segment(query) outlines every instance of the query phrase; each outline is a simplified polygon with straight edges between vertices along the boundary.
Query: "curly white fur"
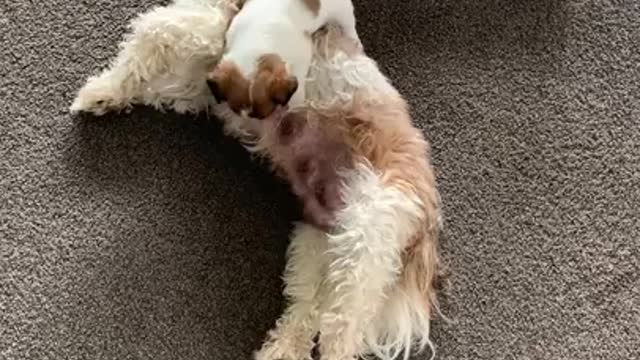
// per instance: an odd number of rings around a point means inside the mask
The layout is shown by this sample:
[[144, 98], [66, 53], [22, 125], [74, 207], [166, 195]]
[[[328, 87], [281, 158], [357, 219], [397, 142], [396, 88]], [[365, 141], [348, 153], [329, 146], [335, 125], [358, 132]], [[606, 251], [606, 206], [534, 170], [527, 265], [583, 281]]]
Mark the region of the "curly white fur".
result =
[[337, 40], [350, 41], [346, 38], [335, 39], [341, 36], [339, 31], [335, 27], [330, 27], [325, 36], [315, 36], [314, 55], [306, 82], [307, 102], [306, 106], [320, 108], [331, 107], [337, 104], [344, 104], [352, 102], [355, 93], [365, 93], [368, 101], [374, 102], [389, 95], [399, 96], [397, 91], [391, 84], [385, 75], [381, 73], [375, 61], [362, 52], [350, 54], [339, 48], [335, 49]]
[[83, 111], [101, 115], [109, 111], [118, 111], [130, 108], [134, 104], [148, 105], [160, 110], [168, 108], [180, 113], [198, 113], [206, 110], [213, 103], [205, 79], [205, 74], [210, 67], [216, 64], [224, 48], [224, 34], [233, 15], [235, 5], [232, 0], [177, 0], [169, 6], [155, 8], [133, 20], [130, 24], [130, 32], [121, 44], [119, 53], [108, 68], [98, 75], [90, 77], [85, 85], [79, 92], [70, 109], [73, 112]]
[[[418, 200], [410, 197], [395, 188], [386, 186], [378, 174], [366, 164], [360, 164], [347, 178], [347, 185], [344, 192], [345, 208], [337, 214], [338, 231], [328, 236], [329, 249], [326, 256], [329, 260], [329, 268], [326, 277], [327, 290], [322, 298], [323, 303], [320, 326], [321, 340], [321, 353], [329, 359], [337, 359], [350, 354], [368, 355], [372, 352], [386, 358], [388, 354], [387, 344], [381, 343], [389, 335], [387, 331], [381, 334], [376, 333], [381, 329], [375, 324], [379, 314], [385, 310], [385, 303], [397, 281], [402, 269], [401, 253], [407, 242], [416, 230], [422, 215]], [[367, 334], [369, 328], [373, 329]]]

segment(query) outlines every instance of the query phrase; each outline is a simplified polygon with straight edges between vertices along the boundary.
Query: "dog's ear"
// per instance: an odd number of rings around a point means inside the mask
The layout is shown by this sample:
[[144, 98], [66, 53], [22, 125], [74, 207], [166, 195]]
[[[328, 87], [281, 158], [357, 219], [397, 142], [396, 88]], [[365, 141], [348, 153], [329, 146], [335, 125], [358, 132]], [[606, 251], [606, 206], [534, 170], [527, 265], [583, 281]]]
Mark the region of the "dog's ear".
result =
[[287, 105], [289, 101], [294, 94], [298, 88], [298, 82], [296, 76], [288, 76], [285, 78], [281, 78], [273, 77], [271, 85], [271, 95], [272, 99], [276, 104], [281, 105]]
[[252, 110], [250, 116], [258, 118], [263, 118], [267, 117], [275, 110], [278, 105], [286, 106], [299, 87], [297, 77], [289, 75], [285, 64], [279, 56], [275, 54], [268, 54], [262, 56], [258, 61], [256, 74], [251, 88]]
[[270, 71], [263, 70], [256, 75], [250, 88], [251, 96], [251, 111], [249, 116], [254, 118], [263, 119], [267, 117], [275, 110], [276, 104], [274, 103], [270, 93], [270, 86], [272, 79], [272, 75]]
[[207, 75], [207, 84], [212, 94], [218, 103], [227, 102], [230, 108], [237, 113], [250, 106], [248, 90], [249, 91], [248, 82], [240, 72], [236, 65], [229, 61], [221, 63], [212, 71]]

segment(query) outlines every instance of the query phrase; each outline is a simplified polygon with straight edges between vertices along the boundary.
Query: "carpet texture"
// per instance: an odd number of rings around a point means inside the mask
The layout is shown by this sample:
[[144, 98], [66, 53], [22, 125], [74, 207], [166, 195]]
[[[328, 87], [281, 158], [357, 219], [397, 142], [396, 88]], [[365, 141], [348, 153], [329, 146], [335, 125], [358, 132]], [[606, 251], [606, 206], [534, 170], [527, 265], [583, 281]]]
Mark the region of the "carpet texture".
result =
[[[444, 311], [454, 322], [433, 321], [437, 359], [634, 359], [640, 355], [640, 1], [357, 0], [358, 28], [366, 48], [410, 101], [416, 121], [431, 141], [446, 216], [441, 250], [454, 275]], [[71, 118], [66, 109], [87, 76], [103, 68], [114, 55], [126, 25], [135, 14], [160, 3], [152, 0], [4, 1], [0, 2], [0, 359], [248, 359], [282, 310], [281, 279], [288, 232], [299, 213], [285, 187], [277, 183], [211, 120], [138, 109], [127, 115]]]

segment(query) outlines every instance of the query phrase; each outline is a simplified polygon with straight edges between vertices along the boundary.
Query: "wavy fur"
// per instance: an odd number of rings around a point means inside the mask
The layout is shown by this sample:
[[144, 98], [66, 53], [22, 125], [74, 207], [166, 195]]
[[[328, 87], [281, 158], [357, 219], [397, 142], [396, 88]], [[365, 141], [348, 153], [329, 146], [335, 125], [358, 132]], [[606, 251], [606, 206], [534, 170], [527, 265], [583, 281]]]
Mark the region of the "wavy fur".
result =
[[160, 110], [170, 109], [180, 113], [198, 113], [207, 110], [214, 102], [205, 81], [206, 73], [219, 59], [224, 48], [224, 34], [231, 19], [235, 13], [239, 0], [178, 0], [165, 7], [156, 7], [134, 19], [129, 25], [130, 30], [120, 45], [120, 51], [109, 67], [98, 75], [90, 77], [78, 93], [70, 108], [71, 112], [88, 112], [97, 115], [102, 115], [110, 111], [126, 110], [135, 104], [148, 105]]

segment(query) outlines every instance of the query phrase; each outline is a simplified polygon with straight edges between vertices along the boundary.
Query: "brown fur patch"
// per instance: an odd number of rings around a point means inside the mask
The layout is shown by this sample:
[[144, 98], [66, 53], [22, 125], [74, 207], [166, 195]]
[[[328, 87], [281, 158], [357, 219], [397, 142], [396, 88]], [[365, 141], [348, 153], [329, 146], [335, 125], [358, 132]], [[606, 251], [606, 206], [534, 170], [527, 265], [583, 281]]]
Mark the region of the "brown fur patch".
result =
[[250, 116], [258, 118], [264, 118], [268, 116], [275, 110], [278, 105], [286, 105], [291, 97], [297, 89], [298, 85], [298, 81], [294, 76], [290, 76], [282, 59], [277, 54], [265, 54], [258, 59], [257, 70], [251, 88], [251, 112]]
[[222, 62], [211, 72], [207, 75], [207, 83], [212, 93], [218, 102], [227, 102], [229, 106], [234, 112], [238, 113], [243, 109], [250, 107], [249, 90], [249, 82], [241, 73], [235, 64], [231, 62]]
[[319, 13], [319, 12], [321, 5], [321, 1], [319, 0], [302, 0], [303, 2], [312, 13], [317, 16]]
[[[317, 134], [322, 134], [328, 143], [347, 144], [350, 157], [347, 162], [365, 160], [382, 173], [382, 178], [385, 183], [402, 191], [411, 197], [419, 199], [422, 215], [412, 236], [403, 240], [403, 270], [401, 282], [404, 289], [412, 298], [421, 300], [427, 313], [431, 314], [432, 310], [439, 311], [436, 293], [445, 274], [437, 252], [437, 246], [439, 231], [439, 198], [436, 186], [434, 172], [430, 163], [429, 146], [421, 131], [413, 126], [406, 102], [398, 95], [391, 94], [384, 98], [371, 101], [361, 94], [356, 94], [353, 102], [330, 109], [307, 109], [294, 116], [297, 126], [316, 129]], [[297, 132], [287, 125], [274, 131], [275, 137], [271, 136], [261, 139], [260, 148], [265, 149], [272, 149], [277, 141]], [[285, 148], [291, 145], [284, 141]], [[317, 139], [317, 135], [311, 137]]]
[[442, 271], [437, 251], [437, 241], [439, 229], [439, 198], [436, 186], [434, 173], [430, 163], [429, 146], [421, 131], [413, 126], [407, 105], [401, 97], [391, 95], [379, 102], [364, 101], [356, 96], [354, 102], [343, 109], [339, 109], [334, 113], [324, 111], [310, 114], [312, 118], [317, 117], [316, 122], [334, 136], [339, 137], [350, 146], [353, 156], [368, 160], [375, 169], [381, 170], [384, 183], [399, 189], [408, 195], [420, 200], [423, 214], [423, 218], [414, 234], [404, 245], [403, 261], [404, 265], [402, 284], [407, 292], [418, 298], [422, 298], [426, 307], [438, 309], [435, 288]]

